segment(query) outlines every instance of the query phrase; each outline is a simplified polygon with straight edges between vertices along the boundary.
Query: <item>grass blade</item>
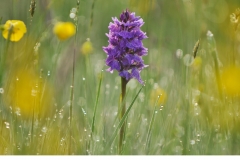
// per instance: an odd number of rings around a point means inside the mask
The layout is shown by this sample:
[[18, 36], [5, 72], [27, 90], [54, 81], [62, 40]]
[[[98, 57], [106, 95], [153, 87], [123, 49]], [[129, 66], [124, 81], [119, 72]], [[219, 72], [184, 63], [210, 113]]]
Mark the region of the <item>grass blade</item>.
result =
[[134, 98], [132, 102], [126, 111], [121, 120], [116, 128], [116, 129], [113, 134], [109, 141], [108, 145], [110, 145], [111, 146], [115, 139], [116, 139], [118, 131], [119, 131], [126, 119], [135, 101], [141, 91], [144, 86], [142, 86], [135, 97]]
[[154, 106], [154, 110], [152, 115], [149, 127], [147, 134], [146, 145], [146, 152], [148, 155], [148, 151], [150, 144], [151, 133], [153, 124], [155, 119], [155, 115], [156, 107], [161, 95], [159, 95], [156, 101]]
[[98, 88], [96, 100], [94, 108], [93, 121], [92, 119], [91, 130], [91, 137], [92, 139], [92, 135], [94, 131], [95, 120], [96, 116], [96, 112], [98, 104], [100, 93], [101, 86], [102, 82], [102, 71], [101, 73], [99, 83]]

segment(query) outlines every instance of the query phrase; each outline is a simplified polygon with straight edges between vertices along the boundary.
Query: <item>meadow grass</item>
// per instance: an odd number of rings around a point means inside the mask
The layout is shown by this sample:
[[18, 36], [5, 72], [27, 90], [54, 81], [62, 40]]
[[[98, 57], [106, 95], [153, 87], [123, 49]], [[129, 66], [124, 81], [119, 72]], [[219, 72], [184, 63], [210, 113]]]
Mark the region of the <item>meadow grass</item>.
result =
[[[24, 22], [27, 28], [27, 32], [19, 42], [11, 42], [1, 36], [0, 41], [1, 66], [0, 73], [0, 155], [9, 155], [125, 155], [240, 155], [240, 126], [239, 110], [240, 76], [239, 61], [240, 31], [238, 25], [240, 1], [236, 0], [207, 0], [203, 1], [191, 0], [123, 0], [119, 1], [103, 0], [76, 0], [72, 1], [58, 0], [28, 0], [22, 1], [16, 0], [0, 1], [0, 21], [2, 26], [7, 20], [20, 20]], [[121, 101], [121, 78], [115, 70], [113, 74], [106, 71], [107, 67], [105, 64], [106, 54], [101, 47], [108, 45], [108, 26], [113, 17], [117, 17], [127, 9], [144, 19], [143, 31], [149, 36], [143, 42], [148, 51], [148, 55], [143, 57], [145, 64], [150, 65], [141, 72], [141, 76], [146, 84], [142, 85], [135, 79], [130, 80], [127, 84], [125, 99]], [[59, 21], [72, 22], [76, 27], [76, 34], [63, 42], [53, 33], [54, 24]], [[119, 152], [119, 143], [121, 126], [125, 126], [124, 136]], [[77, 9], [76, 18], [68, 17], [73, 8]], [[122, 103], [126, 104], [126, 111], [124, 115], [120, 114]], [[83, 51], [84, 42], [90, 42], [87, 47]]]

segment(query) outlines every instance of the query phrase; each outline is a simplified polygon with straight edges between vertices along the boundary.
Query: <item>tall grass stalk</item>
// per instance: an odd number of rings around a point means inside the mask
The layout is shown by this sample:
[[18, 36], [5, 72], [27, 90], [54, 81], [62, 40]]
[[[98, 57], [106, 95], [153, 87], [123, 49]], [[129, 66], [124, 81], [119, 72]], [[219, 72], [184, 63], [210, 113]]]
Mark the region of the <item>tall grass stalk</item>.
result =
[[161, 96], [162, 95], [158, 95], [157, 99], [154, 105], [154, 109], [151, 119], [148, 130], [147, 135], [146, 144], [145, 149], [147, 155], [149, 151], [149, 148], [151, 140], [151, 136], [153, 124], [155, 120], [156, 108], [159, 100]]
[[[102, 74], [103, 70], [100, 75], [99, 85], [98, 86], [97, 95], [94, 108], [94, 112], [92, 120], [91, 129], [91, 139], [92, 143], [91, 143], [92, 145], [94, 140], [93, 137], [94, 129], [95, 125], [96, 113], [98, 105], [100, 94], [101, 87], [102, 81]], [[89, 148], [90, 150], [90, 145]]]
[[186, 87], [187, 93], [186, 93], [188, 97], [187, 102], [185, 104], [186, 106], [182, 109], [185, 110], [184, 128], [184, 134], [185, 132], [183, 139], [183, 149], [182, 154], [184, 155], [188, 155], [189, 153], [189, 124], [190, 126], [189, 119], [189, 111], [191, 103], [191, 87], [190, 82], [192, 82], [188, 79], [190, 78], [189, 73], [189, 69], [187, 65], [186, 68], [186, 85], [185, 83]]
[[111, 147], [113, 143], [117, 136], [117, 134], [122, 127], [125, 122], [126, 118], [127, 118], [129, 113], [131, 109], [139, 94], [144, 86], [142, 86], [139, 90], [137, 94], [136, 95], [128, 108], [125, 113], [122, 117], [114, 132], [113, 133], [113, 134], [107, 144], [107, 147], [111, 146], [109, 147]]
[[213, 58], [214, 62], [215, 75], [216, 77], [217, 85], [220, 99], [223, 100], [222, 91], [221, 85], [220, 72], [219, 68], [220, 66], [219, 61], [218, 54], [216, 46], [216, 42], [214, 36], [211, 32], [212, 31], [208, 31], [207, 35], [208, 43], [209, 51]]
[[[72, 121], [73, 117], [72, 113], [73, 111], [73, 107], [74, 91], [74, 86], [75, 70], [75, 62], [76, 46], [77, 42], [78, 26], [78, 20], [75, 21], [76, 28], [76, 32], [74, 38], [74, 51], [73, 55], [72, 70], [72, 78], [70, 94], [70, 98], [69, 115], [69, 143], [68, 154], [70, 155], [72, 151]], [[78, 13], [80, 2], [81, 1], [77, 1], [77, 12], [75, 13]]]
[[96, 0], [93, 0], [91, 8], [91, 12], [90, 21], [89, 30], [88, 33], [90, 37], [90, 35], [93, 23], [93, 18], [94, 14], [93, 14], [95, 3]]
[[74, 48], [73, 59], [72, 74], [72, 80], [71, 87], [70, 96], [70, 100], [69, 115], [69, 149], [68, 153], [71, 154], [71, 150], [72, 142], [71, 144], [72, 132], [72, 117], [73, 119], [72, 115], [73, 105], [74, 89], [74, 83], [75, 67], [75, 50]]

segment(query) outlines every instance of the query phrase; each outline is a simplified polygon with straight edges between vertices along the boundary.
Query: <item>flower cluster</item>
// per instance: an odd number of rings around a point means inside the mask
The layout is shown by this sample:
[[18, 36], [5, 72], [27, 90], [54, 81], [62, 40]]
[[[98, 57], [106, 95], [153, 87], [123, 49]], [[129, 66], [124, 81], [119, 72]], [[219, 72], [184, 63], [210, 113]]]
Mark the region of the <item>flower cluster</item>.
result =
[[148, 50], [143, 45], [142, 40], [148, 37], [146, 35], [140, 28], [144, 23], [140, 17], [136, 16], [134, 12], [130, 12], [127, 10], [120, 15], [120, 21], [116, 17], [112, 19], [114, 23], [110, 22], [109, 27], [109, 33], [105, 35], [109, 38], [109, 44], [107, 47], [103, 47], [103, 50], [107, 53], [106, 65], [110, 67], [107, 71], [113, 72], [113, 70], [117, 70], [120, 76], [124, 78], [128, 81], [133, 78], [137, 79], [142, 85], [143, 82], [140, 76], [140, 73], [143, 68], [148, 67], [144, 63], [142, 56], [147, 55]]

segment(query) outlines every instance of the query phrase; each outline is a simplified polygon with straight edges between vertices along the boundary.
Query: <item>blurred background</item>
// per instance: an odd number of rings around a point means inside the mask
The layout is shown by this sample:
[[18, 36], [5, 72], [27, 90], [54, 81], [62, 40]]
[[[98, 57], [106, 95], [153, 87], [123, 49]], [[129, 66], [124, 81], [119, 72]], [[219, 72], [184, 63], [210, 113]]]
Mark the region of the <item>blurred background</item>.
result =
[[[231, 115], [238, 113], [239, 101], [238, 95], [229, 96], [227, 92], [222, 94], [229, 99], [221, 101], [216, 72], [232, 65], [240, 66], [240, 41], [238, 28], [230, 20], [230, 15], [240, 7], [240, 0], [123, 0], [119, 1], [103, 0], [80, 0], [79, 9], [75, 19], [69, 17], [70, 11], [77, 6], [77, 0], [36, 0], [36, 8], [32, 18], [29, 11], [31, 0], [10, 0], [6, 1], [0, 0], [0, 11], [1, 25], [8, 20], [21, 20], [26, 24], [27, 32], [19, 42], [10, 42], [6, 57], [6, 64], [3, 72], [1, 99], [1, 115], [0, 154], [67, 154], [68, 142], [68, 131], [69, 107], [71, 103], [71, 86], [74, 86], [73, 111], [73, 126], [72, 150], [73, 154], [116, 154], [117, 143], [109, 150], [105, 150], [104, 146], [117, 124], [117, 115], [121, 84], [120, 78], [116, 71], [112, 74], [107, 72], [105, 64], [106, 54], [101, 48], [108, 45], [108, 26], [113, 17], [118, 17], [126, 9], [141, 17], [145, 22], [141, 29], [147, 34], [148, 38], [143, 41], [144, 45], [148, 50], [148, 55], [142, 58], [149, 67], [141, 71], [141, 77], [147, 83], [139, 95], [128, 118], [125, 148], [124, 154], [182, 154], [185, 145], [189, 147], [188, 154], [240, 154], [238, 127], [239, 119]], [[65, 41], [59, 41], [53, 33], [53, 25], [59, 21], [69, 21], [77, 25], [77, 35]], [[91, 150], [87, 147], [95, 102], [101, 74], [102, 74], [102, 82], [96, 117], [96, 130]], [[147, 132], [158, 95], [161, 95], [157, 108], [157, 114], [153, 127], [151, 145], [146, 153], [145, 149]], [[136, 80], [131, 80], [127, 86], [127, 105], [128, 107], [141, 86]], [[4, 54], [7, 43], [3, 36], [0, 40], [1, 54]], [[208, 44], [207, 34], [209, 30], [213, 34], [215, 45]], [[87, 40], [91, 42], [89, 52], [84, 53], [83, 45]], [[200, 44], [197, 50], [197, 56], [193, 58], [194, 46], [199, 39]], [[73, 64], [73, 58], [75, 61], [74, 84], [72, 84]], [[35, 118], [32, 115], [32, 106], [37, 106]], [[216, 56], [212, 56], [211, 46]], [[34, 141], [36, 145], [30, 145]]]

